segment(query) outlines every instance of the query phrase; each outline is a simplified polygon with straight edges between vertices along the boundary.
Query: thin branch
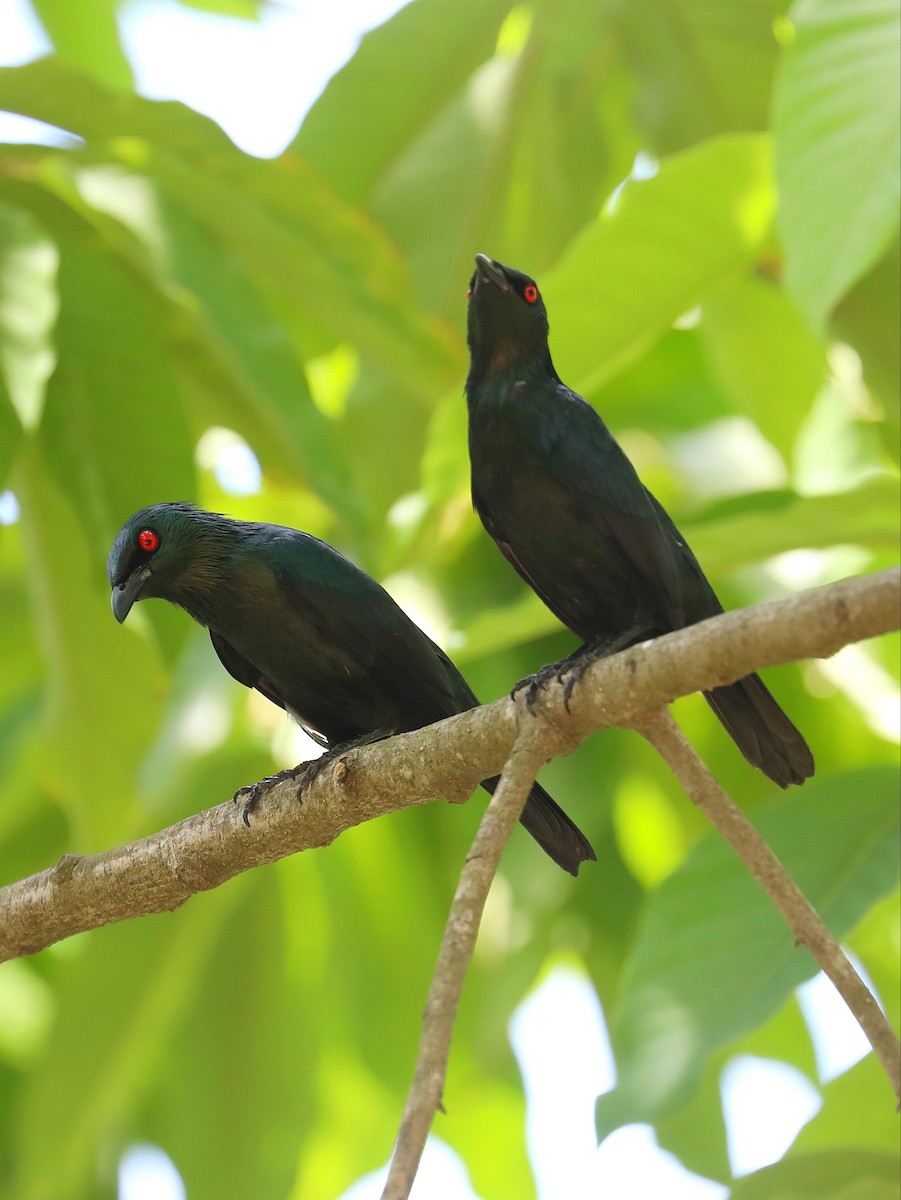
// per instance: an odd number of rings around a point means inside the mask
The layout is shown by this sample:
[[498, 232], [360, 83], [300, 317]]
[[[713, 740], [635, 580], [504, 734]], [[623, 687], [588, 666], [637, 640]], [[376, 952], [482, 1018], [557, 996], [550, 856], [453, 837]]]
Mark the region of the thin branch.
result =
[[535, 723], [520, 736], [504, 768], [499, 785], [483, 817], [460, 878], [442, 940], [423, 1017], [423, 1026], [413, 1081], [410, 1088], [382, 1200], [406, 1200], [410, 1193], [435, 1112], [440, 1108], [454, 1022], [463, 982], [473, 951], [486, 899], [504, 847], [521, 813], [537, 772], [547, 756], [540, 742], [541, 725]]
[[777, 857], [745, 814], [729, 797], [688, 742], [668, 711], [664, 709], [651, 714], [633, 727], [652, 744], [676, 777], [689, 797], [715, 826], [776, 906], [795, 937], [796, 944], [803, 944], [834, 985], [859, 1023], [885, 1070], [898, 1098], [901, 1103], [901, 1048], [893, 1029], [871, 993], [838, 944]]
[[[126, 846], [88, 856], [67, 855], [57, 866], [0, 889], [0, 961], [38, 951], [72, 934], [136, 916], [175, 909], [194, 894], [217, 886], [240, 872], [301, 850], [327, 845], [343, 831], [372, 818], [441, 796], [458, 802], [471, 794], [479, 780], [499, 773], [517, 738], [516, 705], [505, 699], [434, 725], [351, 753], [334, 768], [321, 774], [298, 805], [291, 784], [277, 786], [255, 814], [249, 831], [241, 823], [237, 805], [227, 802]], [[612, 725], [626, 726], [677, 697], [727, 683], [757, 669], [802, 658], [828, 656], [846, 644], [898, 629], [901, 601], [901, 572], [897, 568], [722, 615], [591, 665], [566, 712], [559, 687], [548, 691], [540, 706], [552, 735], [548, 755], [568, 753], [592, 731]]]

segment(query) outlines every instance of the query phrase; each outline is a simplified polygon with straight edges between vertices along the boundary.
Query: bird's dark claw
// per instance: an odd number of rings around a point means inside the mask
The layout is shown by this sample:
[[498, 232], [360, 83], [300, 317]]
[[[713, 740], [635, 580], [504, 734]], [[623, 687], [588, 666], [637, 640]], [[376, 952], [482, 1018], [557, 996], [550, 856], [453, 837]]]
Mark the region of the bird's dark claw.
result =
[[534, 715], [534, 708], [539, 693], [552, 681], [560, 682], [570, 667], [571, 660], [567, 658], [558, 662], [547, 664], [531, 675], [519, 680], [512, 689], [510, 694], [511, 698], [515, 700], [519, 692], [525, 690], [525, 704], [530, 715]]
[[615, 638], [601, 638], [580, 647], [566, 658], [558, 662], [546, 665], [532, 675], [518, 681], [510, 692], [511, 699], [515, 699], [518, 692], [526, 688], [525, 704], [530, 714], [534, 716], [534, 707], [537, 696], [552, 680], [563, 685], [563, 700], [566, 711], [570, 712], [570, 700], [575, 687], [579, 684], [587, 668], [597, 660], [611, 656], [641, 640], [646, 636], [654, 636], [654, 630], [637, 624]]
[[277, 785], [288, 780], [302, 780], [296, 792], [299, 801], [302, 790], [307, 786], [306, 773], [309, 767], [319, 764], [320, 759], [314, 759], [276, 773], [263, 779], [252, 785], [245, 786], [237, 790], [233, 798], [234, 803], [243, 800], [242, 818], [246, 826], [250, 825], [249, 817], [262, 798]]
[[249, 816], [260, 800], [277, 784], [290, 780], [297, 782], [296, 797], [299, 803], [303, 793], [326, 767], [338, 760], [351, 749], [370, 744], [392, 735], [389, 731], [377, 730], [354, 739], [335, 745], [324, 752], [320, 757], [306, 761], [265, 778], [257, 783], [240, 788], [233, 797], [234, 803], [244, 799], [242, 818], [245, 824], [249, 826]]

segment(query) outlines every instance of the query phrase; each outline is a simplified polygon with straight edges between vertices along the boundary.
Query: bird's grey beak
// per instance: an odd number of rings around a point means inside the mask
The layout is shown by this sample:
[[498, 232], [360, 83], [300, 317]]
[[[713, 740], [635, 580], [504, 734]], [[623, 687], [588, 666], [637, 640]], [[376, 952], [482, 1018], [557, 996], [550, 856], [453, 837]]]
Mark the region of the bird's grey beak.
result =
[[495, 285], [503, 293], [509, 292], [511, 286], [499, 265], [486, 255], [479, 253], [475, 257], [477, 276]]
[[111, 604], [113, 613], [119, 623], [123, 623], [135, 602], [140, 598], [140, 594], [151, 574], [151, 566], [147, 564], [133, 572], [122, 585], [114, 585], [111, 596]]

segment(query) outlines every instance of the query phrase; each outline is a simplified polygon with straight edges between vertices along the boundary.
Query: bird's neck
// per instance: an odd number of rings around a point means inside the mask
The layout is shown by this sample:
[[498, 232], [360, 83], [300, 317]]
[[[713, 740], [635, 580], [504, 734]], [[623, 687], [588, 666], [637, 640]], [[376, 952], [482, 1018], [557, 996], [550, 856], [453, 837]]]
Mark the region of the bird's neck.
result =
[[522, 349], [500, 343], [495, 345], [491, 351], [473, 352], [465, 390], [472, 404], [488, 392], [504, 396], [510, 393], [517, 383], [538, 384], [545, 382], [559, 382], [547, 345], [537, 353], [533, 347]]
[[208, 627], [216, 627], [223, 604], [227, 607], [230, 594], [234, 591], [232, 583], [235, 571], [234, 553], [236, 548], [225, 538], [206, 538], [195, 542], [191, 559], [170, 586], [170, 594], [166, 596], [183, 608], [199, 623]]

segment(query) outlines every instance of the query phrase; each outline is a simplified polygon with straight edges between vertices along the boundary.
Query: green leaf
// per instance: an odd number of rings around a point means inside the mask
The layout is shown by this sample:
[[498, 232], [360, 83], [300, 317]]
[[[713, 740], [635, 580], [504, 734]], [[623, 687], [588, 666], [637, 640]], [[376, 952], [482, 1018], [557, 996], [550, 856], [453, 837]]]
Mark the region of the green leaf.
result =
[[[309, 164], [292, 153], [273, 163], [254, 160], [238, 151], [214, 123], [179, 104], [113, 94], [55, 60], [47, 59], [19, 68], [0, 68], [0, 106], [70, 129], [88, 141], [87, 150], [43, 155], [52, 163], [108, 164], [155, 179], [165, 195], [209, 231], [229, 257], [236, 257], [302, 345], [309, 338], [318, 354], [348, 340], [391, 377], [409, 399], [421, 404], [463, 376], [464, 353], [461, 339], [414, 303], [407, 269], [396, 249], [372, 219], [344, 201]], [[11, 177], [33, 177], [34, 166], [17, 151]]]
[[387, 171], [372, 199], [372, 210], [408, 254], [422, 302], [459, 318], [463, 311], [463, 290], [472, 271], [474, 250], [489, 247], [495, 257], [539, 271], [554, 260], [573, 235], [598, 212], [608, 158], [596, 96], [608, 83], [607, 61], [602, 54], [586, 56], [583, 47], [600, 43], [604, 35], [604, 12], [579, 0], [536, 3], [530, 19], [522, 8], [510, 18], [497, 55], [479, 69], [469, 82]]
[[33, 7], [60, 56], [109, 87], [130, 90], [133, 86], [132, 72], [120, 42], [116, 18], [118, 6], [117, 0], [78, 0], [77, 5], [65, 0], [32, 0]]
[[178, 0], [183, 6], [214, 14], [218, 14], [250, 20], [258, 20], [265, 0]]
[[23, 510], [21, 520], [32, 611], [44, 660], [41, 731], [44, 739], [34, 772], [71, 821], [72, 846], [82, 852], [102, 849], [135, 831], [136, 803], [131, 791], [148, 735], [158, 722], [163, 690], [158, 664], [139, 639], [118, 628], [109, 610], [109, 592], [104, 570], [106, 547], [99, 557], [88, 548], [85, 529], [77, 506], [64, 497], [36, 447], [20, 459], [13, 482]]
[[[149, 1136], [165, 1148], [177, 1165], [189, 1195], [197, 1200], [212, 1200], [230, 1195], [265, 1200], [283, 1200], [288, 1195], [317, 1110], [317, 1091], [310, 1085], [320, 1070], [321, 1040], [309, 1036], [309, 1027], [324, 1018], [313, 973], [286, 972], [286, 914], [276, 873], [268, 870], [243, 877], [239, 885], [240, 904], [235, 897], [222, 898], [230, 910], [206, 961], [194, 968], [195, 985], [168, 1037], [165, 1074], [154, 1091], [147, 1126]], [[240, 1136], [223, 1136], [239, 1116]], [[303, 1030], [296, 1019], [302, 1011], [305, 1016]]]
[[722, 132], [765, 129], [772, 78], [776, 62], [777, 45], [772, 31], [773, 13], [784, 6], [776, 0], [752, 0], [723, 4], [715, 0], [614, 0], [613, 21], [639, 85], [635, 119], [655, 151], [670, 152]]
[[[208, 423], [224, 423], [242, 435], [258, 454], [265, 470], [274, 466], [303, 480], [353, 526], [361, 522], [355, 495], [352, 491], [339, 429], [314, 407], [300, 357], [287, 331], [256, 286], [246, 265], [212, 239], [203, 224], [185, 213], [178, 205], [161, 200], [166, 220], [168, 264], [172, 277], [204, 306], [201, 318], [208, 327], [206, 354], [195, 343], [186, 346], [181, 368], [199, 383], [212, 369]], [[230, 387], [222, 388], [219, 364], [233, 381]]]
[[[133, 94], [120, 93], [62, 59], [48, 56], [19, 67], [0, 67], [0, 104], [5, 109], [48, 122], [90, 141], [130, 136], [169, 141], [172, 146], [184, 151], [229, 153], [236, 156], [241, 154], [222, 130], [214, 121], [177, 102], [150, 101]], [[27, 147], [16, 147], [17, 155], [27, 151]]]
[[730, 1194], [730, 1200], [897, 1200], [898, 1190], [897, 1178], [898, 1172], [897, 1155], [849, 1149], [831, 1149], [818, 1153], [788, 1158], [736, 1181]]
[[163, 499], [194, 499], [193, 447], [177, 381], [164, 348], [165, 335], [156, 298], [111, 256], [79, 241], [60, 242], [59, 278], [60, 310], [56, 332], [58, 363], [50, 382], [40, 435], [49, 461], [66, 489], [84, 530], [92, 537], [101, 563], [115, 529], [136, 509]]
[[826, 376], [826, 362], [822, 347], [814, 340], [803, 317], [786, 294], [764, 278], [750, 275], [736, 288], [705, 303], [698, 333], [707, 351], [714, 374], [737, 409], [750, 417], [789, 462], [795, 438]]
[[[335, 75], [306, 117], [292, 149], [318, 167], [345, 199], [364, 204], [387, 169], [430, 123], [478, 65], [493, 54], [500, 24], [511, 6], [511, 0], [416, 0], [404, 6], [392, 19], [366, 35], [354, 57]], [[403, 61], [403, 87], [384, 87], [399, 61]]]
[[727, 1183], [731, 1177], [721, 1091], [722, 1073], [727, 1063], [737, 1057], [746, 1055], [788, 1063], [805, 1074], [813, 1085], [817, 1082], [813, 1045], [808, 1027], [800, 1009], [796, 995], [792, 994], [772, 1018], [743, 1037], [718, 1049], [707, 1059], [698, 1084], [686, 1102], [654, 1122], [659, 1144], [676, 1155], [685, 1167], [700, 1175]]
[[[57, 256], [55, 248], [27, 215], [16, 208], [2, 205], [0, 209], [0, 379], [21, 423], [30, 428], [36, 424], [43, 406], [45, 384], [53, 365], [52, 328], [57, 312], [56, 276]], [[8, 448], [9, 444], [0, 439], [0, 447]]]
[[578, 236], [542, 286], [551, 324], [551, 350], [563, 380], [582, 393], [592, 390], [649, 347], [681, 315], [744, 277], [768, 238], [775, 202], [769, 141], [759, 136], [717, 138], [664, 161], [654, 179], [627, 182], [614, 206]]
[[97, 1145], [122, 1150], [142, 1096], [165, 1060], [171, 1036], [201, 982], [213, 942], [241, 896], [248, 894], [248, 877], [212, 894], [198, 897], [185, 910], [118, 925], [88, 935], [77, 961], [71, 964], [60, 989], [59, 1015], [44, 1053], [31, 1074], [17, 1117], [16, 1200], [54, 1200], [63, 1195], [76, 1200], [108, 1193], [117, 1160], [108, 1152], [101, 1167], [107, 1175], [103, 1191], [98, 1186]]
[[897, 503], [897, 481], [887, 474], [870, 479], [851, 491], [815, 496], [798, 496], [792, 493], [762, 493], [744, 497], [732, 507], [732, 514], [704, 521], [682, 520], [680, 524], [704, 569], [714, 578], [795, 548], [823, 548], [844, 544], [864, 546], [875, 551], [890, 551], [897, 546], [901, 519]]
[[898, 1144], [898, 1117], [889, 1080], [875, 1053], [871, 1053], [837, 1078], [822, 1086], [823, 1106], [810, 1122], [803, 1127], [788, 1153], [792, 1158], [816, 1150], [830, 1149], [841, 1146], [896, 1152]]
[[9, 470], [17, 452], [23, 431], [2, 376], [0, 374], [0, 491], [3, 491]]
[[302, 161], [292, 160], [278, 173], [248, 160], [212, 175], [201, 162], [187, 162], [162, 153], [153, 155], [144, 168], [157, 178], [167, 194], [207, 227], [228, 253], [237, 256], [274, 305], [299, 322], [310, 321], [314, 330], [326, 330], [335, 343], [350, 341], [418, 402], [462, 374], [462, 347], [433, 319], [421, 313], [412, 302], [407, 275], [394, 248], [363, 215], [343, 203]]
[[883, 443], [887, 452], [897, 465], [901, 456], [901, 241], [896, 240], [887, 254], [853, 287], [835, 309], [829, 330], [855, 349], [862, 359], [864, 382], [885, 417]]
[[896, 893], [885, 898], [871, 910], [848, 938], [848, 943], [853, 952], [865, 963], [881, 1003], [891, 1022], [896, 1028], [901, 1026], [901, 975], [898, 968], [898, 958], [901, 938], [901, 896]]
[[[643, 927], [631, 955], [610, 1026], [619, 1080], [615, 1089], [598, 1100], [598, 1127], [601, 1138], [620, 1125], [670, 1112], [691, 1093], [711, 1051], [762, 1023], [776, 1012], [797, 985], [817, 970], [812, 959], [794, 944], [791, 934], [767, 896], [718, 834], [710, 833], [701, 841], [679, 869], [649, 897]], [[755, 813], [755, 824], [834, 934], [840, 938], [896, 882], [899, 826], [897, 769], [876, 767], [808, 782], [802, 793], [784, 798]]]
[[833, 306], [878, 258], [898, 229], [898, 204], [901, 193], [901, 132], [897, 99], [901, 85], [901, 58], [898, 54], [901, 16], [896, 0], [798, 0], [790, 12], [797, 36], [785, 49], [776, 84], [773, 111], [777, 172], [781, 201], [779, 222], [786, 253], [786, 284], [816, 329], [820, 329]]

